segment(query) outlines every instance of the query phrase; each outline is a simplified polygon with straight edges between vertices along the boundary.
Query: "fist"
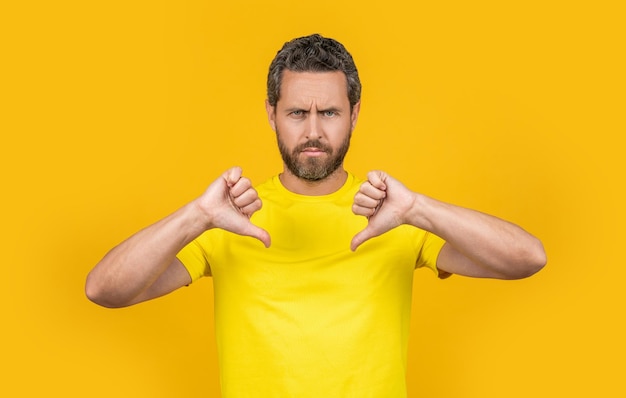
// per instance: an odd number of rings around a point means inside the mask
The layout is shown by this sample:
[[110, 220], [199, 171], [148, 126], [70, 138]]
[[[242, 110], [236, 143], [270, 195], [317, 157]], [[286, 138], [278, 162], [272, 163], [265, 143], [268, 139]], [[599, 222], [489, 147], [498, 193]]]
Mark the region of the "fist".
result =
[[260, 240], [267, 248], [270, 244], [270, 238], [268, 232], [250, 223], [250, 216], [262, 207], [262, 202], [249, 179], [242, 176], [242, 170], [238, 167], [233, 167], [225, 172], [211, 184], [197, 202], [207, 216], [209, 228], [220, 228], [241, 235], [253, 237]]
[[368, 173], [367, 181], [362, 184], [354, 199], [352, 209], [354, 214], [368, 217], [368, 223], [366, 228], [353, 237], [351, 244], [351, 250], [355, 250], [360, 245], [367, 240], [380, 235], [400, 225], [405, 223], [406, 217], [414, 202], [414, 193], [409, 190], [401, 183], [382, 171], [373, 171]]

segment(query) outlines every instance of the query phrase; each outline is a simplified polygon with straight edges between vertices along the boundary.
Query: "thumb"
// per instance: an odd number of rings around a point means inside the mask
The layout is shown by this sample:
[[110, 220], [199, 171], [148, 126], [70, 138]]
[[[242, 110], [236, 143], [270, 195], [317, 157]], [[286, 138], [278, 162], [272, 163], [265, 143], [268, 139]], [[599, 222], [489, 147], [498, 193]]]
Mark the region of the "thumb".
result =
[[266, 248], [269, 247], [272, 243], [269, 232], [268, 232], [262, 228], [258, 227], [255, 225], [253, 225], [254, 229], [256, 229], [255, 234], [251, 236], [261, 241]]
[[248, 221], [247, 224], [238, 231], [237, 234], [244, 236], [248, 236], [257, 239], [263, 243], [266, 248], [270, 247], [271, 239], [269, 233], [264, 229], [257, 226]]
[[351, 246], [350, 247], [352, 251], [356, 251], [359, 246], [366, 241], [374, 237], [380, 235], [377, 233], [368, 225], [367, 227], [358, 233], [354, 236], [351, 242]]

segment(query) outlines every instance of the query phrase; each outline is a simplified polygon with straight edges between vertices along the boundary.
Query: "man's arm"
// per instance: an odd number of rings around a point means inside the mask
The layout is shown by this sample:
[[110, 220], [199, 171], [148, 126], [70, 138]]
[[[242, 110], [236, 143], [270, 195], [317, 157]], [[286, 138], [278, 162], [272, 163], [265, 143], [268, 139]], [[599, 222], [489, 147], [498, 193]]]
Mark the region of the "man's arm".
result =
[[170, 292], [191, 282], [190, 276], [180, 261], [176, 259], [176, 254], [189, 243], [205, 231], [214, 228], [221, 228], [241, 235], [252, 236], [262, 241], [268, 247], [270, 243], [269, 234], [264, 230], [250, 223], [249, 218], [253, 213], [261, 208], [261, 202], [248, 179], [241, 177], [241, 169], [237, 167], [225, 172], [222, 176], [212, 183], [203, 195], [162, 220], [138, 232], [111, 250], [94, 268], [88, 275], [85, 288], [88, 298], [98, 304], [108, 307], [123, 307], [154, 298]]
[[437, 266], [440, 271], [468, 276], [504, 279], [517, 279], [527, 277], [539, 271], [546, 264], [546, 256], [541, 242], [536, 238], [516, 225], [496, 217], [472, 210], [445, 203], [411, 191], [398, 181], [381, 171], [376, 171], [368, 173], [368, 181], [363, 184], [355, 197], [353, 208], [355, 214], [368, 217], [368, 226], [355, 236], [350, 247], [354, 250], [366, 240], [379, 235], [402, 224], [409, 224], [435, 234], [446, 241], [438, 257]]

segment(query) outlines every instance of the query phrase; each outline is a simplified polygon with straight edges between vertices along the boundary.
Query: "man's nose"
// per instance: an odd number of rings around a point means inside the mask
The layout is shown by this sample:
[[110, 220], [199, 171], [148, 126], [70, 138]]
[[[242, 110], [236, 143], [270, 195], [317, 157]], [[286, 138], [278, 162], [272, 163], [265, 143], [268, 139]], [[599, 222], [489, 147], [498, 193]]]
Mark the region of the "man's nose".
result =
[[309, 119], [308, 119], [306, 135], [307, 139], [311, 140], [313, 139], [317, 139], [321, 136], [319, 115], [315, 112], [311, 112]]

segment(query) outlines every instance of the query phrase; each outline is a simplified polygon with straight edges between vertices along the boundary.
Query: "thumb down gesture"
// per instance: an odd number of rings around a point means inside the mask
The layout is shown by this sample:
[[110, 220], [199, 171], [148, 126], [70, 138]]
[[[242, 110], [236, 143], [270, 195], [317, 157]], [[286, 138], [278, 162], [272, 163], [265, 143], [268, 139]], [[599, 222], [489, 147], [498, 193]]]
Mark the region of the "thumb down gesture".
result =
[[252, 186], [250, 180], [242, 176], [242, 170], [238, 167], [233, 167], [225, 172], [209, 186], [205, 193], [199, 199], [199, 204], [209, 216], [211, 228], [220, 228], [241, 235], [253, 237], [261, 241], [266, 247], [270, 247], [270, 237], [267, 231], [251, 223], [250, 216], [262, 207], [262, 203], [256, 191]]
[[415, 194], [398, 181], [382, 171], [371, 171], [355, 196], [352, 210], [354, 214], [367, 217], [368, 221], [367, 226], [353, 237], [351, 244], [351, 250], [355, 251], [361, 244], [370, 239], [380, 235], [406, 222], [415, 202]]

